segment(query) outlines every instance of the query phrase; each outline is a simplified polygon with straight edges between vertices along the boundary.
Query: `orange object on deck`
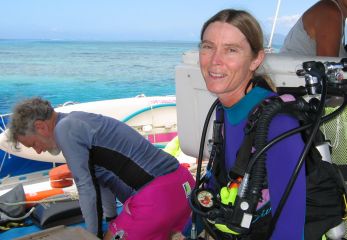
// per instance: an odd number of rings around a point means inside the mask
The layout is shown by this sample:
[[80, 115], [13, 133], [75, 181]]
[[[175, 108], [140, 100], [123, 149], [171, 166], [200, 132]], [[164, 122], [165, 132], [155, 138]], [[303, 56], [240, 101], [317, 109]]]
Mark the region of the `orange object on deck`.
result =
[[63, 189], [57, 188], [55, 189], [45, 190], [37, 192], [30, 193], [26, 193], [25, 195], [26, 201], [38, 201], [51, 196], [55, 195], [62, 194], [64, 193]]
[[49, 170], [50, 183], [52, 188], [62, 188], [71, 186], [73, 184], [73, 180], [71, 172], [68, 167], [67, 164], [63, 164], [63, 165], [53, 168], [50, 172]]
[[[48, 197], [60, 194], [64, 194], [64, 193], [63, 189], [59, 188], [55, 188], [57, 189], [45, 190], [37, 192], [30, 193], [26, 193], [25, 196], [27, 202], [32, 201], [39, 201]], [[34, 205], [34, 204], [29, 203], [28, 202], [27, 207], [30, 207]]]
[[191, 168], [190, 167], [190, 164], [188, 163], [181, 163], [179, 164], [187, 169]]

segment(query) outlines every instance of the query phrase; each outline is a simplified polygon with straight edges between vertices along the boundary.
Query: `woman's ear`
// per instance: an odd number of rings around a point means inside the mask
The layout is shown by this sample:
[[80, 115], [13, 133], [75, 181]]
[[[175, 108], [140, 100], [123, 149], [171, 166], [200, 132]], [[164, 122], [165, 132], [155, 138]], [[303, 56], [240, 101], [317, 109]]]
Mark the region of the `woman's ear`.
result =
[[260, 50], [258, 53], [258, 54], [252, 61], [251, 66], [250, 64], [250, 69], [252, 72], [256, 70], [261, 64], [264, 60], [265, 56], [265, 54], [264, 50]]

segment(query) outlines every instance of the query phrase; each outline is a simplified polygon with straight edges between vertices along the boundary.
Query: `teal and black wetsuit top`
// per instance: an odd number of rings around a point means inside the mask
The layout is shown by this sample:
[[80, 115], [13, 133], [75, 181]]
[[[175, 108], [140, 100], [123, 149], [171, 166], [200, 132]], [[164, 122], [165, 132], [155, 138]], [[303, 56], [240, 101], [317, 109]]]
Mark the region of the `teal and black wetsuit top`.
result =
[[[154, 146], [137, 132], [125, 124], [113, 118], [103, 116], [84, 112], [72, 112], [68, 114], [62, 113], [58, 113], [57, 121], [54, 132], [57, 145], [62, 152], [73, 175], [79, 194], [79, 200], [82, 211], [88, 230], [96, 234], [100, 230], [98, 227], [100, 220], [100, 209], [97, 215], [97, 210], [100, 205], [97, 192], [98, 186], [103, 190], [107, 189], [111, 194], [101, 194], [101, 198], [110, 198], [106, 201], [115, 201], [115, 196], [123, 202], [130, 196], [157, 177], [167, 174], [174, 171], [178, 168], [179, 164], [175, 158]], [[96, 177], [96, 180], [92, 177], [94, 173]]]
[[[300, 133], [284, 139], [273, 146], [267, 152], [266, 169], [267, 173], [268, 191], [271, 203], [272, 213], [274, 213], [302, 152], [304, 145]], [[224, 111], [225, 135], [225, 165], [228, 173], [235, 162], [238, 151], [243, 141], [245, 135], [244, 130], [249, 114], [262, 100], [274, 94], [263, 88], [255, 87], [237, 103], [229, 108], [223, 107]], [[303, 239], [304, 233], [306, 206], [306, 189], [305, 166], [303, 166], [286, 203], [278, 220], [271, 239], [291, 240], [296, 239]], [[283, 114], [278, 114], [273, 119], [270, 125], [268, 135], [268, 141], [291, 129], [296, 128], [299, 124], [296, 118]], [[261, 222], [263, 217], [270, 213], [269, 209], [263, 208], [268, 206], [267, 190], [263, 189], [263, 201], [259, 202], [258, 209], [258, 215], [253, 220], [253, 222]], [[259, 237], [255, 236], [250, 239], [262, 239]]]

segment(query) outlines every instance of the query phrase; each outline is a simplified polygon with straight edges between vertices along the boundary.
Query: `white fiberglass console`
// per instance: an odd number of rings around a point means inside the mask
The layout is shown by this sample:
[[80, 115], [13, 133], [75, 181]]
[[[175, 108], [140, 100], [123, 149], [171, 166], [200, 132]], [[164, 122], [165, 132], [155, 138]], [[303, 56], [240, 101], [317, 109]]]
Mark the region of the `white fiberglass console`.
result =
[[[194, 157], [198, 157], [201, 135], [206, 116], [212, 104], [216, 97], [207, 91], [204, 81], [201, 74], [198, 62], [198, 52], [184, 52], [182, 63], [176, 67], [176, 93], [177, 115], [177, 123], [181, 149], [186, 154]], [[303, 62], [308, 61], [335, 62], [339, 62], [341, 58], [323, 57], [306, 57], [280, 54], [276, 53], [267, 54], [264, 64], [259, 68], [258, 72], [268, 74], [272, 79], [277, 87], [289, 87], [304, 86], [305, 82], [304, 78], [299, 78], [296, 74], [296, 70], [301, 69]], [[204, 158], [208, 158], [208, 152], [207, 141], [211, 139], [212, 127], [215, 114], [212, 114], [205, 142]]]

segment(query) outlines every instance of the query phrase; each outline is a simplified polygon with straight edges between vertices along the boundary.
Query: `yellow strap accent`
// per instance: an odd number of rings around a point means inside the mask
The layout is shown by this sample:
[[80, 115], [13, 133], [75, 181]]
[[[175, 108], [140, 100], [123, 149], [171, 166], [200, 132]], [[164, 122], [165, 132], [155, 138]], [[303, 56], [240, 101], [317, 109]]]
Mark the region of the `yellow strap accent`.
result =
[[238, 233], [228, 228], [226, 225], [222, 224], [215, 224], [215, 227], [218, 229], [223, 232], [230, 233], [235, 235], [239, 235], [241, 233]]
[[345, 194], [341, 195], [343, 196], [345, 207], [345, 216], [341, 219], [346, 220], [347, 220], [347, 202]]
[[231, 188], [227, 187], [223, 187], [220, 192], [221, 202], [226, 205], [230, 204], [230, 202], [233, 206], [238, 192], [238, 188], [234, 187]]

